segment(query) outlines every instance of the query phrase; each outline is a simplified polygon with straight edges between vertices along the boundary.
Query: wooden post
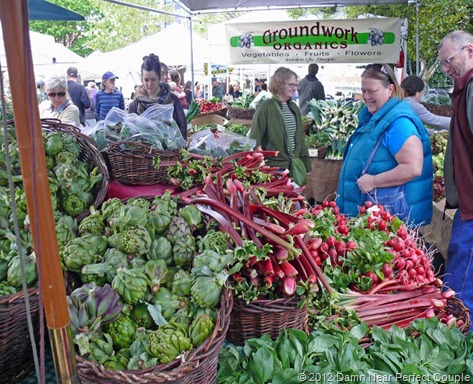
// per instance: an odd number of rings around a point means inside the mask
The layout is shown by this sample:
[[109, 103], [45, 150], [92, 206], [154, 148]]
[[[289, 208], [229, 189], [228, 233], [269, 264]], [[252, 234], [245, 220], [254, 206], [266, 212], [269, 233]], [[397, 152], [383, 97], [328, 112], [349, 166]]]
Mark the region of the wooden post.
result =
[[50, 334], [57, 379], [57, 383], [79, 383], [76, 371], [76, 363], [70, 328], [70, 320], [67, 305], [63, 274], [60, 262], [51, 200], [38, 104], [35, 88], [35, 81], [30, 44], [27, 0], [2, 0], [0, 12], [15, 121], [15, 125], [28, 211], [37, 260], [41, 297]]

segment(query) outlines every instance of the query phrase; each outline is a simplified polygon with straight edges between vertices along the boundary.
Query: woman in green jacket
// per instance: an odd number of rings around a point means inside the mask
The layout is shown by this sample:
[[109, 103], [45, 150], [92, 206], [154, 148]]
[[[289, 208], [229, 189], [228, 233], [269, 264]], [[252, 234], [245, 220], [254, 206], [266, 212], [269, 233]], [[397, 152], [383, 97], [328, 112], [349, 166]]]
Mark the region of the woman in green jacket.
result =
[[274, 97], [265, 101], [258, 107], [253, 118], [250, 133], [250, 138], [257, 140], [257, 146], [261, 146], [263, 150], [279, 151], [278, 156], [273, 157], [269, 157], [265, 160], [267, 165], [284, 169], [290, 169], [291, 157], [290, 152], [296, 158], [300, 158], [304, 164], [308, 174], [311, 170], [311, 165], [308, 150], [305, 144], [300, 110], [292, 98], [297, 87], [297, 74], [293, 71], [284, 67], [279, 67], [270, 79], [269, 88]]

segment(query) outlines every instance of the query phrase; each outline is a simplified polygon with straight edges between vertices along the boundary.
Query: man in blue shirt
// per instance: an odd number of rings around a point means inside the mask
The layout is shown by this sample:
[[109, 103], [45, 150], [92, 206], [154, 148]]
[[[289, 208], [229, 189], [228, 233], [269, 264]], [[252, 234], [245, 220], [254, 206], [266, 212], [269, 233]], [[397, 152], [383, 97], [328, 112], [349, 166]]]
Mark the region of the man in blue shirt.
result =
[[115, 86], [115, 81], [118, 77], [112, 73], [112, 72], [108, 71], [103, 74], [102, 79], [102, 89], [96, 95], [96, 113], [98, 121], [104, 120], [108, 112], [114, 107], [125, 110], [125, 106], [124, 99], [122, 92], [118, 91]]

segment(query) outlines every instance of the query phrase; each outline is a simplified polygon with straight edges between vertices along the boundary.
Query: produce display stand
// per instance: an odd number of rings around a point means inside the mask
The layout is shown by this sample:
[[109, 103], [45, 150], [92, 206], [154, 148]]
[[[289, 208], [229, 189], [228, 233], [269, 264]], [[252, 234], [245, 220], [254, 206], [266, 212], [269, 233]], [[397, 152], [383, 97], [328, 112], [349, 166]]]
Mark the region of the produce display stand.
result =
[[436, 247], [445, 260], [448, 260], [448, 246], [450, 242], [454, 213], [455, 215], [456, 210], [449, 209], [445, 210], [445, 215], [444, 213], [445, 199], [443, 199], [438, 202], [433, 202], [433, 211], [431, 223], [429, 225], [421, 227], [421, 232], [424, 236], [426, 241]]
[[334, 200], [336, 195], [340, 173], [343, 162], [342, 160], [337, 160], [325, 159], [326, 148], [319, 148], [315, 149], [309, 149], [309, 154], [311, 157], [311, 162], [312, 170], [308, 177], [308, 182], [303, 196], [308, 200], [313, 199], [317, 202], [321, 202], [325, 200]]

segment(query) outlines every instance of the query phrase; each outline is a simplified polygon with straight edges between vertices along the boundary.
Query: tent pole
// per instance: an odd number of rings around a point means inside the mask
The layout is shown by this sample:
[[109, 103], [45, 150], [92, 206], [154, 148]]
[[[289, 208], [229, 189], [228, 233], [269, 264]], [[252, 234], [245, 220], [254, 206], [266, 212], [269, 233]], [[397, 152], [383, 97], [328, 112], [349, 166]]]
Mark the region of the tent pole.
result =
[[27, 0], [2, 0], [0, 12], [14, 113], [15, 125], [28, 212], [37, 260], [40, 293], [45, 312], [47, 324], [51, 337], [51, 344], [58, 383], [79, 383], [65, 290], [63, 274], [60, 261], [50, 194], [43, 140], [36, 93], [29, 32]]
[[191, 69], [191, 74], [192, 94], [194, 94], [194, 58], [193, 41], [193, 37], [192, 18], [190, 17], [188, 18], [189, 24], [190, 44], [190, 49]]

